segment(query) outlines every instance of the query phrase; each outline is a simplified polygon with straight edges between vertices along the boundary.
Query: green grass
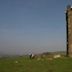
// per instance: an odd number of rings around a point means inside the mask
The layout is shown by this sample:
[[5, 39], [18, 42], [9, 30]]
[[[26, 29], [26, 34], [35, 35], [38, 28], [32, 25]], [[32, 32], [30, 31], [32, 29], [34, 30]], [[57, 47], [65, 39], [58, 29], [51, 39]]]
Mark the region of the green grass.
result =
[[[36, 59], [30, 59], [26, 57], [17, 57], [15, 58], [1, 58], [0, 61], [0, 72], [72, 72], [72, 58], [68, 58], [56, 59], [51, 60], [43, 59], [39, 60], [39, 61]], [[18, 61], [18, 63], [15, 63], [15, 61]]]

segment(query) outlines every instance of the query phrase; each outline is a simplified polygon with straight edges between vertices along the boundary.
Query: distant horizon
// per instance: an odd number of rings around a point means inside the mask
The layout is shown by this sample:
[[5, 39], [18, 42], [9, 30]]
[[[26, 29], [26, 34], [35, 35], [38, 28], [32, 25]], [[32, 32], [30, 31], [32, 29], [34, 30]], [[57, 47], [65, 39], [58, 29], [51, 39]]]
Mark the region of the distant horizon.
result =
[[49, 52], [48, 53], [60, 52], [65, 52], [66, 54], [66, 51], [44, 51], [46, 52], [36, 53], [31, 53], [19, 54], [13, 54], [1, 53], [0, 51], [0, 56], [14, 56], [21, 55], [25, 55], [36, 54], [41, 54]]

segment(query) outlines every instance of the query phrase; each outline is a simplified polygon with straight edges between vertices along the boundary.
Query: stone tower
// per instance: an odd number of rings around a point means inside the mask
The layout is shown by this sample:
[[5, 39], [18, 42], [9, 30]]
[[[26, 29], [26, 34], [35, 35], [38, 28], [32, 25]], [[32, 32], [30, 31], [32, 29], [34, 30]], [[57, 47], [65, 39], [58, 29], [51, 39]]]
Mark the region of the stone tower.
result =
[[65, 39], [67, 39], [66, 43], [67, 42], [66, 46], [67, 44], [67, 56], [72, 57], [72, 8], [69, 4], [67, 7], [66, 14], [66, 28], [67, 34], [66, 32], [67, 36], [66, 34], [67, 38]]

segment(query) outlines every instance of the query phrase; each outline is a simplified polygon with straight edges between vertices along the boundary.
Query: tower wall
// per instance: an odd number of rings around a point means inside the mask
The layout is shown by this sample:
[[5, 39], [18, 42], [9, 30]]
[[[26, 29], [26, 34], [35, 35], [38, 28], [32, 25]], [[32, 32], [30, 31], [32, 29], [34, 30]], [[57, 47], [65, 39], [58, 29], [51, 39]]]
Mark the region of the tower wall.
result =
[[66, 13], [66, 23], [67, 35], [67, 56], [72, 57], [72, 10], [71, 6], [67, 8]]

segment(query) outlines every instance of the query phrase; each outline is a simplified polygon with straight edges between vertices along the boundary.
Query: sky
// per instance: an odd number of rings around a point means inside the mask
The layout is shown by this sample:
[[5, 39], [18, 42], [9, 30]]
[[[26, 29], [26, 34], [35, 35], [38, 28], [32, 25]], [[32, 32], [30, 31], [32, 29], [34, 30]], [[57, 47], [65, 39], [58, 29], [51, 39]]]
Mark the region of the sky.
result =
[[66, 29], [65, 14], [66, 6], [68, 5], [68, 1], [66, 0], [0, 0], [0, 53], [9, 54], [21, 54], [36, 53], [40, 53], [50, 51], [50, 52], [53, 51], [65, 51], [66, 49]]

